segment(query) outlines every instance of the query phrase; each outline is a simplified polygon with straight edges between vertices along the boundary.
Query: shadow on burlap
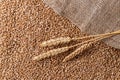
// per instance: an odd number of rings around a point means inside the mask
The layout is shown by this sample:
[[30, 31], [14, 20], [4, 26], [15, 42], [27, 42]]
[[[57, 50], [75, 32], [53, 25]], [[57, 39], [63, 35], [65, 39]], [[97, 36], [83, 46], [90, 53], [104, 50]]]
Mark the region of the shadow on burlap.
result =
[[65, 79], [74, 80], [119, 80], [120, 78], [120, 50], [117, 50], [108, 46], [102, 42], [99, 42], [93, 46], [94, 47], [89, 50], [85, 51], [83, 54], [76, 57], [70, 61], [65, 63], [62, 63], [62, 61], [66, 55], [70, 54], [72, 52], [70, 51], [66, 52], [56, 56], [52, 57], [39, 61], [32, 61], [32, 57], [33, 57], [47, 51], [51, 49], [53, 49], [53, 47], [46, 48], [42, 48], [40, 47], [40, 43], [45, 40], [62, 36], [66, 36], [75, 37], [82, 36], [86, 35], [82, 33], [81, 32], [76, 26], [66, 19], [54, 13], [54, 11], [43, 4], [41, 0], [2, 0], [0, 3], [0, 56], [0, 76], [1, 80], [67, 80]]

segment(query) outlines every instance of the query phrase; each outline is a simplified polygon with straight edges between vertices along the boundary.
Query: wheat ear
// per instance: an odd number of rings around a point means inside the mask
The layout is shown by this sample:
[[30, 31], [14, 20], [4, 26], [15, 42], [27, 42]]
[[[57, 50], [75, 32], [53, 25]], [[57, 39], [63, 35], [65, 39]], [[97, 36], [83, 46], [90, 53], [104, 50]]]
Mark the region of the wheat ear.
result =
[[71, 48], [67, 47], [61, 47], [63, 48], [54, 49], [47, 52], [34, 57], [33, 56], [33, 60], [41, 60], [45, 58], [46, 58], [57, 55], [60, 53], [62, 53], [67, 51]]
[[77, 49], [72, 53], [67, 56], [63, 59], [63, 62], [65, 62], [73, 58], [77, 55], [81, 53], [85, 50], [91, 47], [93, 43], [87, 43], [89, 44], [85, 44], [80, 47]]
[[77, 46], [81, 44], [80, 43], [72, 46], [59, 48], [57, 49], [53, 49], [47, 52], [34, 57], [33, 56], [33, 60], [41, 60], [45, 58], [57, 55], [63, 52], [65, 52], [72, 48]]
[[101, 35], [90, 35], [92, 36], [88, 36], [76, 38], [64, 37], [57, 38], [48, 40], [41, 43], [40, 46], [42, 47], [44, 47], [49, 46], [47, 47], [51, 46], [55, 46], [60, 44], [69, 43], [71, 41], [75, 41], [80, 40], [87, 39], [99, 36]]
[[47, 41], [42, 42], [40, 46], [42, 47], [51, 46], [57, 45], [65, 43], [69, 43], [71, 40], [71, 38], [69, 37], [59, 37], [61, 38], [51, 39]]
[[69, 43], [71, 41], [83, 40], [86, 39], [93, 38], [101, 36], [109, 35], [113, 34], [112, 35], [114, 34], [115, 35], [120, 33], [120, 29], [119, 31], [117, 31], [110, 33], [103, 34], [93, 35], [83, 37], [73, 38], [67, 37], [63, 37], [52, 39], [45, 41], [40, 44], [41, 47], [52, 46], [59, 45], [60, 44]]
[[94, 35], [90, 36], [88, 36], [77, 38], [63, 37], [52, 39], [45, 41], [40, 44], [41, 47], [44, 47], [49, 46], [47, 47], [51, 46], [55, 46], [60, 44], [69, 43], [71, 41], [82, 40], [88, 38], [86, 39], [91, 38], [96, 36]]

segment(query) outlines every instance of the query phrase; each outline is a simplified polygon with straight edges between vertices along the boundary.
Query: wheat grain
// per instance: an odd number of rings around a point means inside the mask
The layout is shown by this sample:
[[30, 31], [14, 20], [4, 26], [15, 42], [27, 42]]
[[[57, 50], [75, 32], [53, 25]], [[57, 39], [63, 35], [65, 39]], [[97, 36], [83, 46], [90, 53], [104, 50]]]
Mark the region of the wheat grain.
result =
[[71, 48], [67, 47], [61, 47], [63, 48], [54, 49], [47, 52], [39, 55], [33, 58], [33, 60], [41, 60], [45, 58], [57, 55], [60, 53], [62, 53], [69, 50]]
[[61, 44], [68, 43], [72, 40], [71, 39], [70, 37], [59, 37], [61, 38], [51, 39], [47, 41], [42, 42], [40, 46], [43, 47], [49, 46], [53, 46]]

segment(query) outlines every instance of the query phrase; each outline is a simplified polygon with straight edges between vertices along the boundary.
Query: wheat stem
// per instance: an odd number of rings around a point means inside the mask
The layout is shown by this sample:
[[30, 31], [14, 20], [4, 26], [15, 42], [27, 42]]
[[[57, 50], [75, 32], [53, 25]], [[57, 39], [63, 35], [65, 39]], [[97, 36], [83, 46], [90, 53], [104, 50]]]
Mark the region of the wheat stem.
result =
[[109, 35], [113, 35], [120, 34], [120, 30], [110, 33], [106, 33], [104, 34], [92, 35], [83, 37], [73, 38], [67, 37], [63, 37], [47, 40], [49, 41], [45, 41], [40, 44], [41, 47], [52, 46], [58, 45], [61, 44], [68, 43], [72, 41], [82, 40], [92, 38], [103, 36]]
[[115, 35], [120, 34], [120, 30], [116, 31], [110, 33], [100, 34], [87, 36], [83, 37], [73, 38], [71, 39], [75, 41], [77, 40], [81, 40], [89, 38], [93, 38], [103, 36], [110, 35], [114, 36]]
[[[33, 58], [33, 60], [41, 60], [45, 58], [57, 55], [63, 52], [68, 51], [68, 50], [81, 44], [81, 43], [79, 43], [79, 44], [67, 47], [64, 47], [56, 49], [51, 50], [45, 53], [41, 54], [40, 55]], [[88, 43], [89, 42], [93, 40], [91, 40], [89, 41], [87, 41], [83, 43], [82, 44]], [[77, 55], [77, 54], [76, 53], [76, 55]]]
[[[63, 59], [63, 62], [65, 62], [75, 57], [75, 56], [81, 53], [85, 50], [89, 48], [92, 46], [92, 44], [95, 44], [97, 41], [113, 36], [113, 35], [118, 34], [118, 33], [115, 32], [115, 33], [112, 33], [112, 34], [106, 34], [106, 35], [102, 35], [101, 37], [95, 38], [95, 39], [89, 40], [82, 43], [80, 43], [70, 47], [75, 47], [75, 46], [82, 45], [82, 46], [77, 49], [73, 53], [70, 54]], [[82, 44], [83, 44], [83, 45]]]
[[51, 50], [45, 53], [39, 55], [33, 58], [33, 60], [39, 60], [49, 57], [56, 55], [57, 55], [66, 51], [67, 51], [72, 48], [79, 46], [81, 46], [81, 47], [77, 49], [72, 53], [66, 57], [64, 57], [66, 58], [62, 61], [65, 62], [73, 58], [77, 55], [81, 53], [85, 50], [91, 47], [92, 45], [93, 44], [100, 40], [110, 37], [115, 35], [120, 34], [120, 30], [118, 31], [117, 31], [110, 33], [96, 35], [88, 36], [80, 38], [72, 38], [68, 37], [64, 38], [63, 37], [55, 39], [53, 39], [46, 41], [41, 44], [41, 46], [47, 46], [56, 45], [64, 43], [67, 43], [71, 41], [72, 40], [78, 40], [88, 38], [95, 37], [92, 39], [88, 40], [81, 43], [76, 44], [68, 47], [64, 47], [56, 49]]

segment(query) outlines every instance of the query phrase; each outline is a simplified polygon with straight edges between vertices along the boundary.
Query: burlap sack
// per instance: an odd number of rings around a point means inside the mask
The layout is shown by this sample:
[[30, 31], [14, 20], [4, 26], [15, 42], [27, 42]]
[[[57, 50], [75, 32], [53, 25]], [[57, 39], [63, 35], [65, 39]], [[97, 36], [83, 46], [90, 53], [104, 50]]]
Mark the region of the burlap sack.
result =
[[[71, 21], [77, 25], [81, 30], [81, 31], [85, 32], [89, 34], [99, 34], [109, 32], [115, 31], [120, 29], [120, 0], [51, 0], [53, 1], [49, 0], [43, 0], [46, 4], [53, 8], [55, 11], [56, 12], [61, 15], [67, 17]], [[117, 36], [110, 38], [106, 40], [104, 40], [105, 43], [113, 47], [120, 49], [120, 36]]]

